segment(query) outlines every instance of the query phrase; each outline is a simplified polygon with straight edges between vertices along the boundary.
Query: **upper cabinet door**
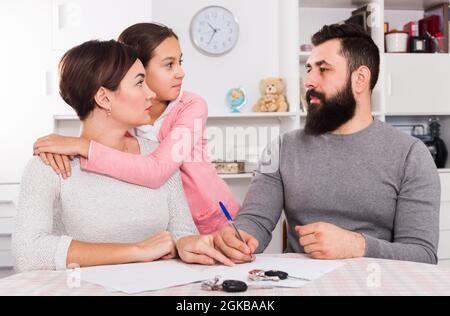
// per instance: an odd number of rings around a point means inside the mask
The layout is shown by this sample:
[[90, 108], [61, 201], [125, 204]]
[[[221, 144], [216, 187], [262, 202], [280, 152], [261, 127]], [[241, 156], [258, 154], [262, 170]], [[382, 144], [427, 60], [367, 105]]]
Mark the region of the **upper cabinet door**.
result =
[[410, 115], [443, 114], [450, 113], [450, 55], [446, 54], [385, 54], [386, 78], [386, 114]]
[[39, 1], [31, 0], [0, 1], [0, 19], [2, 26], [0, 30], [0, 37], [2, 41], [0, 53], [0, 94], [1, 105], [0, 126], [0, 143], [2, 147], [0, 162], [0, 183], [19, 183], [26, 163], [32, 158], [32, 146], [37, 137], [50, 133], [52, 129], [52, 121], [49, 112], [51, 107], [46, 98], [46, 85], [45, 60], [51, 48], [51, 0], [45, 0]]
[[141, 22], [150, 22], [152, 17], [151, 10], [151, 0], [132, 0], [122, 1], [100, 0], [52, 0], [52, 20], [53, 50], [67, 50], [72, 47], [88, 40], [97, 39], [103, 40], [116, 39], [121, 32], [127, 27], [133, 24]]

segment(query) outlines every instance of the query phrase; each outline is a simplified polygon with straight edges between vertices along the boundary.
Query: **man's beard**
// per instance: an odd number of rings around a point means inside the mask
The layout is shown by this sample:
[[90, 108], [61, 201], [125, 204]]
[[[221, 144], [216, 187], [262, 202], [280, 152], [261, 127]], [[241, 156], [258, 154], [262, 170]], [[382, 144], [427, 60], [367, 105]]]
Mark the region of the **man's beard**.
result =
[[[308, 90], [306, 94], [306, 99], [308, 103], [308, 113], [306, 118], [305, 131], [306, 134], [315, 136], [324, 134], [335, 130], [347, 122], [354, 117], [356, 108], [356, 101], [353, 94], [351, 84], [351, 80], [347, 80], [346, 86], [340, 91], [330, 98], [327, 99], [323, 93], [317, 92], [314, 90]], [[320, 100], [320, 104], [311, 104], [311, 97], [315, 97]]]

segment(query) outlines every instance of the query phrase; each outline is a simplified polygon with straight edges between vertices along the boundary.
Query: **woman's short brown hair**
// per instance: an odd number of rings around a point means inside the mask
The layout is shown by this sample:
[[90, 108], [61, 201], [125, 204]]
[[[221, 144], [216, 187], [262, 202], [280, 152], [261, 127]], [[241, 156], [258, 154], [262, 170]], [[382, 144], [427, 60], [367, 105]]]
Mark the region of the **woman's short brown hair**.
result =
[[71, 49], [65, 53], [60, 62], [59, 67], [60, 80], [59, 84], [60, 94], [64, 101], [70, 105], [76, 112], [80, 120], [84, 120], [94, 109], [97, 105], [95, 101], [95, 95], [101, 87], [114, 91], [118, 89], [122, 80], [128, 71], [137, 60], [137, 52], [131, 47], [113, 40], [107, 41], [92, 40], [84, 43]]
[[154, 55], [155, 50], [162, 42], [168, 38], [173, 37], [178, 40], [177, 36], [173, 30], [161, 24], [153, 23], [139, 23], [131, 26], [124, 30], [119, 36], [118, 41], [133, 47], [138, 53], [138, 57], [142, 62], [145, 68], [146, 67]]

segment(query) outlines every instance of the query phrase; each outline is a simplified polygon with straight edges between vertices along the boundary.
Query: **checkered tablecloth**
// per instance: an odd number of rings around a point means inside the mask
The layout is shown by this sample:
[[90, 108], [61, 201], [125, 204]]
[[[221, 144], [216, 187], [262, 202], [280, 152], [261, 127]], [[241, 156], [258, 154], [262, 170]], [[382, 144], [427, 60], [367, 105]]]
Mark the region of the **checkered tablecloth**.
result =
[[[450, 267], [430, 265], [409, 262], [364, 258], [344, 260], [346, 265], [327, 274], [323, 277], [299, 288], [250, 289], [246, 292], [234, 295], [249, 296], [320, 295], [450, 295]], [[107, 291], [103, 287], [85, 282], [78, 282], [73, 271], [35, 271], [15, 275], [0, 280], [0, 295], [124, 295], [124, 293]], [[140, 293], [139, 295], [179, 296], [196, 296], [211, 295], [211, 293], [201, 290], [200, 282], [187, 285], [151, 292]], [[287, 258], [307, 258], [303, 255], [296, 254], [277, 255]], [[223, 295], [230, 296], [230, 293], [220, 292], [214, 292], [214, 296]]]

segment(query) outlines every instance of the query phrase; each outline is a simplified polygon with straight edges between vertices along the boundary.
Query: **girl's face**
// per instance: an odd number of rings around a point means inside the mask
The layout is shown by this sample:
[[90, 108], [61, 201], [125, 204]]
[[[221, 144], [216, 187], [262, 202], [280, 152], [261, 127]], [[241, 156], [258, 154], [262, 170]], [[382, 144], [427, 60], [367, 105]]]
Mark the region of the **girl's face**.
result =
[[129, 70], [121, 82], [118, 90], [114, 92], [110, 91], [111, 105], [111, 116], [118, 122], [129, 127], [135, 127], [147, 124], [150, 118], [151, 99], [155, 98], [155, 94], [147, 85], [145, 81], [145, 69], [141, 61], [138, 59]]
[[146, 74], [146, 82], [149, 88], [156, 93], [156, 100], [162, 102], [169, 102], [174, 100], [179, 96], [185, 74], [182, 68], [182, 52], [178, 41], [175, 37], [171, 37], [164, 40], [154, 51], [153, 57], [147, 65]]

